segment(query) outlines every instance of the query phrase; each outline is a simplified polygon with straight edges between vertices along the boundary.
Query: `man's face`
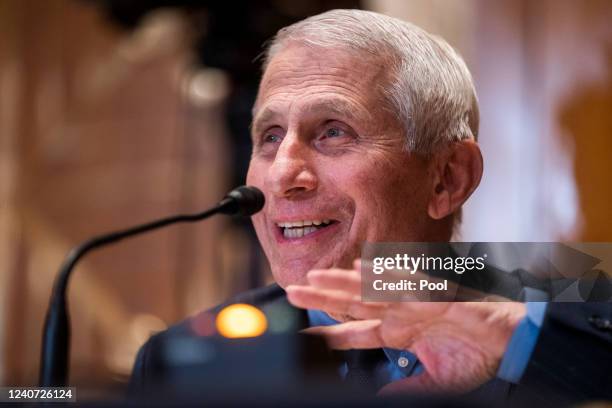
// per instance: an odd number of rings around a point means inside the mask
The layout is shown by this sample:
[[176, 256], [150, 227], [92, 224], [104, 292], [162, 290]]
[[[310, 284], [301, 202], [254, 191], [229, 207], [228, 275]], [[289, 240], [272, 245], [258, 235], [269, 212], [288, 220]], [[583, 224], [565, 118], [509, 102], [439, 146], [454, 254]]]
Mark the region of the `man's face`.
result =
[[405, 138], [400, 122], [382, 105], [381, 86], [385, 83], [388, 66], [370, 57], [344, 51], [313, 49], [298, 45], [289, 45], [272, 59], [262, 79], [257, 101], [252, 129], [253, 151], [246, 183], [260, 188], [266, 196], [265, 208], [252, 218], [256, 231], [270, 264], [275, 280], [282, 286], [301, 283], [309, 270], [336, 267], [349, 268], [360, 254], [363, 241], [416, 241], [429, 239], [427, 207], [431, 185], [427, 162], [422, 158], [403, 149]]

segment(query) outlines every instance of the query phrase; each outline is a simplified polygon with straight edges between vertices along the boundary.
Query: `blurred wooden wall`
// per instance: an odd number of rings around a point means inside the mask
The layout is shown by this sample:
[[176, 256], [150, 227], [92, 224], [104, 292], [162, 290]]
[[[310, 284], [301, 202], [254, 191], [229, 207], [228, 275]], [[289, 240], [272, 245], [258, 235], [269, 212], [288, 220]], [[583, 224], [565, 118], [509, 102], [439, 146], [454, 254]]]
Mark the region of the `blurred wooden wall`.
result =
[[366, 0], [366, 5], [374, 10], [410, 21], [444, 38], [463, 55], [473, 75], [480, 103], [480, 144], [483, 151], [485, 168], [481, 185], [465, 206], [462, 241], [612, 241], [612, 123], [612, 3], [608, 0], [459, 0]]
[[[32, 384], [37, 378], [41, 328], [52, 281], [67, 250], [90, 236], [176, 213], [200, 211], [215, 202], [226, 192], [227, 147], [223, 116], [223, 99], [229, 85], [222, 72], [194, 66], [189, 29], [181, 15], [165, 9], [148, 16], [135, 32], [123, 31], [109, 23], [97, 9], [75, 0], [18, 0], [0, 2], [1, 51], [0, 58], [0, 127], [2, 134], [0, 149], [0, 290], [1, 384]], [[228, 277], [223, 275], [218, 255], [223, 220], [216, 219], [196, 225], [176, 226], [93, 253], [77, 267], [70, 288], [70, 309], [73, 321], [71, 377], [78, 384], [112, 380], [124, 381], [137, 349], [151, 332], [219, 302], [229, 294]]]

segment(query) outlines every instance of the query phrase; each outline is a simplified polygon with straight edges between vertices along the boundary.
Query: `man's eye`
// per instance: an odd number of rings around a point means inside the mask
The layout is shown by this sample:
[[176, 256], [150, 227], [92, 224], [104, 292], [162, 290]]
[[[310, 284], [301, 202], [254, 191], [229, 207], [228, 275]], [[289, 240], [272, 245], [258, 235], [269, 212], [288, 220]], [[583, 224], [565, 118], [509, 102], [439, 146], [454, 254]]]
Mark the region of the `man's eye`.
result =
[[334, 138], [343, 136], [347, 133], [345, 131], [337, 127], [329, 127], [325, 132], [325, 137], [330, 138]]
[[266, 134], [263, 139], [264, 143], [276, 143], [280, 141], [280, 136], [272, 134]]

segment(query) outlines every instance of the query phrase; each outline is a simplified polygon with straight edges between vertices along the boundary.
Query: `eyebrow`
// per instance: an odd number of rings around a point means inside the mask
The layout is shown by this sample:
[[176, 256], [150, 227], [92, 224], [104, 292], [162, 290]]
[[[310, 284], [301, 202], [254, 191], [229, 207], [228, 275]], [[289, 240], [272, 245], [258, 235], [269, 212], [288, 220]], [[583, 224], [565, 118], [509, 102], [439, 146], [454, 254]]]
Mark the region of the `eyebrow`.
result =
[[[324, 100], [320, 100], [306, 106], [304, 110], [312, 114], [329, 114], [350, 120], [356, 121], [359, 115], [358, 115], [356, 107], [352, 104], [342, 99], [326, 99]], [[277, 117], [282, 116], [282, 114], [277, 110], [271, 107], [265, 107], [261, 112], [257, 112], [254, 108], [253, 113], [254, 118], [250, 128], [257, 134], [265, 124], [272, 121]], [[369, 117], [369, 112], [362, 112]]]
[[267, 123], [273, 121], [275, 117], [281, 116], [280, 112], [279, 112], [272, 108], [267, 107], [257, 114], [253, 108], [253, 120], [250, 126], [251, 130], [255, 133], [259, 133], [262, 127]]

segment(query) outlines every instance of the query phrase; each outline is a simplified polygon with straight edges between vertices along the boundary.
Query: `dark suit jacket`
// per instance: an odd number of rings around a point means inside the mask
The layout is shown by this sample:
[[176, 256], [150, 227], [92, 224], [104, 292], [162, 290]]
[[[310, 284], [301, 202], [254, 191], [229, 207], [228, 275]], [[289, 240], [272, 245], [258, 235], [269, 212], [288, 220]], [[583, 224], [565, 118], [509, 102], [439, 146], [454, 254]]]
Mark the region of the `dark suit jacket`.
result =
[[[477, 390], [473, 394], [486, 401], [536, 404], [540, 406], [559, 406], [578, 401], [598, 399], [612, 399], [612, 303], [549, 303], [537, 343], [527, 368], [519, 384], [515, 385], [494, 379]], [[152, 336], [140, 350], [137, 356], [129, 388], [134, 392], [146, 388], [159, 369], [150, 357], [157, 344], [167, 336], [189, 333], [190, 329], [190, 318], [164, 331]], [[284, 290], [277, 285], [272, 285], [267, 287], [244, 293], [211, 310], [214, 313], [230, 303], [245, 303], [264, 308], [274, 305], [285, 307], [294, 314], [295, 330], [307, 327], [308, 321], [305, 311], [294, 308], [287, 301]]]

